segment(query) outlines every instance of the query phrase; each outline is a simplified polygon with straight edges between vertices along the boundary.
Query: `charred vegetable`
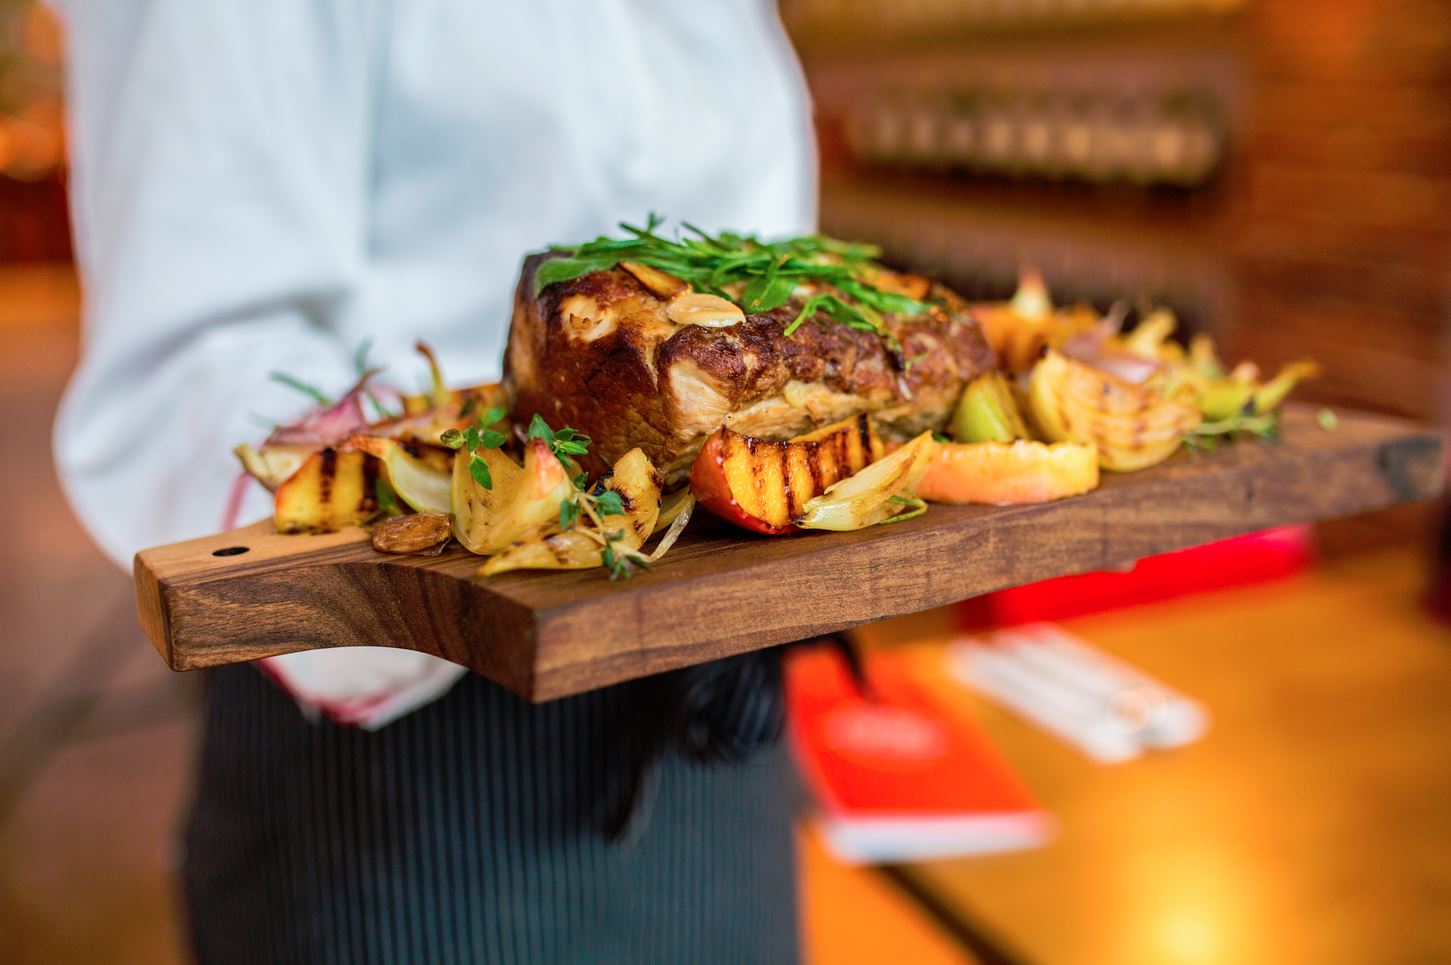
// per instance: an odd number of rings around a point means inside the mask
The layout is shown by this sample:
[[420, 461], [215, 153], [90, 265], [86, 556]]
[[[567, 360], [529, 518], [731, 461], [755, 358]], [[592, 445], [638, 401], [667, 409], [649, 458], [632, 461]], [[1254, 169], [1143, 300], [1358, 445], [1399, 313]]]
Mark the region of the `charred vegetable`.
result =
[[1081, 494], [1096, 488], [1099, 482], [1098, 452], [1091, 446], [1075, 443], [1046, 444], [1034, 441], [1016, 440], [1011, 442], [945, 443], [940, 445], [931, 466], [917, 488], [918, 495], [931, 502], [1005, 505], [1043, 502]]
[[341, 450], [328, 447], [312, 453], [294, 473], [277, 488], [275, 502], [275, 521], [281, 533], [330, 532], [365, 522], [377, 512], [377, 506], [373, 493], [374, 466], [365, 454], [354, 450]]
[[1192, 407], [1166, 397], [1150, 388], [1134, 385], [1050, 350], [1032, 371], [1029, 382], [1029, 406], [1036, 426], [1048, 441], [1081, 443], [1097, 447], [1102, 468], [1113, 471], [1134, 471], [1161, 462], [1177, 450], [1188, 433], [1202, 420], [1198, 412]]
[[804, 512], [808, 501], [826, 491], [828, 487], [871, 463], [882, 451], [869, 418], [865, 415], [828, 426], [785, 443], [757, 439], [723, 428], [708, 438], [691, 471], [691, 490], [704, 508], [728, 521], [755, 532], [778, 534], [792, 531], [794, 517]]
[[937, 444], [928, 433], [923, 433], [891, 454], [827, 488], [823, 494], [807, 502], [803, 512], [793, 521], [802, 528], [847, 531], [865, 528], [917, 510], [922, 505], [917, 498], [916, 487], [931, 466]]

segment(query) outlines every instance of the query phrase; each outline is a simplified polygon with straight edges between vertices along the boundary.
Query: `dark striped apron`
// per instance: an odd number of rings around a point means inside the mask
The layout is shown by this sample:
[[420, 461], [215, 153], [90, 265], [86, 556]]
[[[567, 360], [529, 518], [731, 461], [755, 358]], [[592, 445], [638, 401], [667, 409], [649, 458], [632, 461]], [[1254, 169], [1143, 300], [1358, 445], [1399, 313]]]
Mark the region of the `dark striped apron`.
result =
[[437, 701], [375, 733], [304, 720], [291, 699], [250, 666], [206, 671], [200, 777], [186, 833], [183, 887], [195, 955], [200, 962], [357, 963], [789, 963], [798, 958], [793, 829], [794, 776], [782, 741], [778, 653], [743, 657], [533, 707], [473, 674]]

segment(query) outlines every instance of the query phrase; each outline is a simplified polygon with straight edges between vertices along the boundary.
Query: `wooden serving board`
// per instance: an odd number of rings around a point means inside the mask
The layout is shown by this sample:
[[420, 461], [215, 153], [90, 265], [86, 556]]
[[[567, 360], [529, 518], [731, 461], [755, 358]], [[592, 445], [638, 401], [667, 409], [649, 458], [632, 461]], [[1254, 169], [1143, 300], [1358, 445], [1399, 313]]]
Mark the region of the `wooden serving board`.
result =
[[1380, 416], [1340, 412], [1338, 429], [1325, 431], [1308, 407], [1287, 409], [1281, 444], [1241, 441], [1199, 456], [1183, 452], [1159, 467], [1132, 475], [1106, 475], [1102, 487], [1083, 497], [1021, 508], [934, 506], [918, 520], [856, 532], [756, 538], [701, 513], [654, 572], [613, 584], [602, 570], [520, 573], [477, 579], [479, 559], [457, 548], [435, 558], [379, 554], [361, 529], [316, 536], [278, 536], [269, 520], [238, 530], [143, 551], [135, 559], [140, 623], [172, 669], [184, 670], [239, 662], [304, 649], [357, 645], [399, 646], [438, 655], [471, 668], [533, 701], [550, 700], [634, 678], [921, 610], [1039, 579], [1117, 566], [1143, 557], [1281, 524], [1343, 516], [1439, 495], [1443, 486], [1443, 439], [1432, 431]]

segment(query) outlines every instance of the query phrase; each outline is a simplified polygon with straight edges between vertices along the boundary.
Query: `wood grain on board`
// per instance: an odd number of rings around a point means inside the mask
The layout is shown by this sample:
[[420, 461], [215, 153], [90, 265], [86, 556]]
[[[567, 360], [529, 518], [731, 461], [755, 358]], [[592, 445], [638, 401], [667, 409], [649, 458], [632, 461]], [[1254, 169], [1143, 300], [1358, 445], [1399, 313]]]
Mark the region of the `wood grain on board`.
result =
[[753, 537], [702, 514], [653, 572], [612, 584], [603, 570], [521, 573], [478, 579], [479, 558], [456, 549], [434, 558], [377, 554], [361, 528], [320, 536], [278, 536], [268, 521], [226, 533], [142, 551], [135, 562], [140, 622], [172, 669], [183, 670], [238, 662], [304, 649], [356, 645], [398, 646], [435, 654], [469, 667], [533, 701], [543, 701], [728, 655], [809, 637], [1050, 577], [1116, 566], [1142, 557], [1282, 524], [1343, 516], [1438, 495], [1444, 482], [1441, 436], [1398, 420], [1344, 412], [1335, 431], [1320, 429], [1311, 408], [1287, 410], [1282, 443], [1240, 442], [1197, 457], [1186, 452], [1145, 473], [1107, 477], [1094, 493], [1056, 503], [1018, 507], [935, 507], [915, 521], [851, 533], [813, 533], [787, 537]]

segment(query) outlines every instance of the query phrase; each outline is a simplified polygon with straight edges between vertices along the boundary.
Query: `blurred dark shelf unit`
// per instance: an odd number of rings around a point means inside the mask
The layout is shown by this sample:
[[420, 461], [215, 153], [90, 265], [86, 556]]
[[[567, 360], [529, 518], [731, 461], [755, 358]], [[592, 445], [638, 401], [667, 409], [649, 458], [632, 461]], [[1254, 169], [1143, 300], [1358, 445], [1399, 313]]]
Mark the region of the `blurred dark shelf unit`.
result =
[[897, 47], [1030, 35], [1080, 34], [1086, 30], [1150, 30], [1185, 22], [1201, 30], [1253, 0], [895, 0], [885, 3], [874, 0], [783, 0], [783, 12], [798, 41], [798, 46], [808, 52], [823, 49], [835, 51], [879, 49], [884, 43]]
[[1146, 299], [1173, 307], [1188, 330], [1206, 328], [1226, 309], [1221, 303], [1227, 284], [1217, 259], [1205, 254], [1223, 243], [1214, 205], [1197, 195], [1063, 184], [1034, 184], [993, 181], [947, 181], [924, 174], [829, 174], [822, 183], [823, 227], [831, 234], [872, 239], [883, 246], [887, 260], [944, 277], [971, 300], [998, 300], [1010, 297], [1025, 265], [1041, 270], [1059, 303], [1088, 302], [1105, 311], [1116, 302]]
[[918, 0], [897, 4], [796, 0], [785, 7], [815, 96], [823, 159], [822, 223], [829, 232], [881, 241], [892, 258], [943, 274], [972, 297], [997, 298], [1010, 292], [1020, 264], [1039, 266], [1060, 300], [1162, 300], [1222, 340], [1228, 356], [1255, 358], [1268, 368], [1310, 354], [1327, 367], [1310, 391], [1319, 398], [1426, 418], [1451, 414], [1448, 320], [1451, 316], [1451, 4], [1441, 0], [1204, 3], [1104, 0]]
[[64, 180], [59, 173], [51, 173], [35, 180], [20, 180], [0, 175], [0, 264], [26, 262], [63, 262], [71, 260], [71, 247]]

